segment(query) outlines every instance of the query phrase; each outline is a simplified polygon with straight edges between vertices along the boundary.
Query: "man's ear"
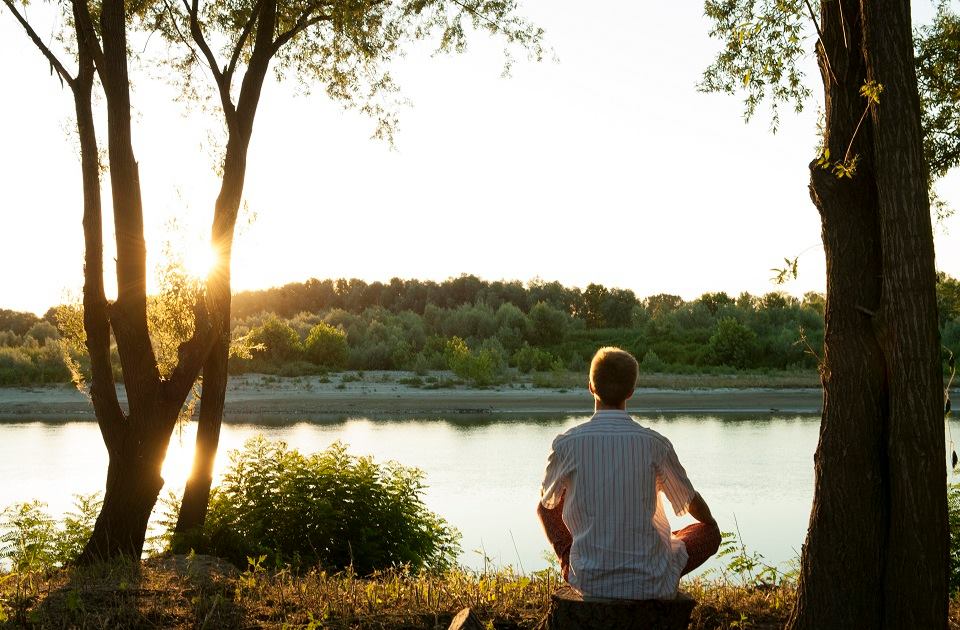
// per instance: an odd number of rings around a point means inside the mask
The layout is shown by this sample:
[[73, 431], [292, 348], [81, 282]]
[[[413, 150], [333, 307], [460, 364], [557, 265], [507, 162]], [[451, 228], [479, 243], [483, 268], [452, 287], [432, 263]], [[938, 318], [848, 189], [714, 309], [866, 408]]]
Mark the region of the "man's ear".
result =
[[635, 388], [634, 390], [632, 390], [625, 400], [630, 400], [633, 396], [635, 392]]
[[588, 390], [592, 395], [596, 395], [592, 381], [591, 382], [588, 378]]

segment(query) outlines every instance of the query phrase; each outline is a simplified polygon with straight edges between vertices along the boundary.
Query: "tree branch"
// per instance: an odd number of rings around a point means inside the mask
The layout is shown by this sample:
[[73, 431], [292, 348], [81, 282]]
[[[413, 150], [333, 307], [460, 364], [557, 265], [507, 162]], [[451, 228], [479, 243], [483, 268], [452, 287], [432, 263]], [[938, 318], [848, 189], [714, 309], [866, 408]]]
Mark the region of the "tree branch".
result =
[[200, 373], [202, 367], [217, 338], [219, 330], [215, 322], [211, 321], [204, 298], [200, 296], [193, 307], [194, 319], [194, 331], [190, 339], [180, 344], [178, 351], [178, 359], [177, 364], [169, 378], [162, 385], [164, 399], [182, 404]]
[[308, 28], [322, 21], [328, 21], [332, 20], [332, 16], [327, 14], [319, 14], [310, 19], [311, 9], [304, 13], [290, 29], [278, 36], [273, 45], [272, 54], [274, 54], [285, 44], [298, 34]]
[[227, 78], [231, 81], [242, 50], [252, 30], [258, 16], [264, 4], [264, 0], [258, 0], [253, 8], [249, 17], [234, 48], [225, 73]]
[[[192, 0], [192, 4], [186, 0], [182, 1], [187, 10], [190, 20], [190, 29], [192, 38], [197, 44], [204, 56], [214, 76], [215, 80], [222, 93], [224, 88], [223, 84], [224, 76], [217, 63], [215, 56], [204, 38], [203, 32], [199, 22], [199, 11], [198, 0]], [[229, 92], [229, 86], [225, 87]]]
[[45, 45], [36, 32], [25, 18], [16, 8], [12, 0], [4, 0], [4, 2], [20, 24], [28, 36], [40, 51], [47, 59], [52, 67], [57, 73], [61, 79], [61, 83], [66, 82], [72, 89], [75, 80], [66, 69], [49, 47]]
[[73, 0], [74, 12], [75, 18], [78, 22], [77, 32], [78, 38], [82, 36], [84, 42], [87, 46], [89, 52], [93, 59], [98, 70], [104, 67], [104, 55], [91, 18], [86, 0]]

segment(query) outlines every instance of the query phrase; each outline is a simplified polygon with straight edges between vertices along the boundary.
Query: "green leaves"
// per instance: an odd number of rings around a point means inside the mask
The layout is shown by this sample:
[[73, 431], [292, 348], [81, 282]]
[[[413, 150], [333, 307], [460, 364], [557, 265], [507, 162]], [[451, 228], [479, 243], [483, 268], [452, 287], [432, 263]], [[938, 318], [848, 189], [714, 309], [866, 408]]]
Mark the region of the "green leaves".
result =
[[290, 565], [301, 570], [317, 565], [339, 569], [351, 566], [360, 575], [391, 566], [407, 565], [415, 569], [443, 569], [453, 564], [459, 551], [459, 534], [423, 504], [424, 479], [421, 471], [394, 463], [376, 464], [371, 458], [349, 455], [346, 446], [338, 442], [321, 452], [308, 455], [290, 449], [282, 442], [269, 442], [260, 437], [249, 440], [243, 450], [230, 453], [231, 464], [221, 484], [214, 490], [201, 542], [210, 552], [230, 558], [242, 565], [245, 559], [259, 567], [270, 558], [277, 566]]
[[722, 41], [724, 46], [713, 63], [705, 70], [699, 89], [705, 92], [744, 93], [744, 117], [749, 120], [763, 101], [769, 102], [772, 114], [772, 125], [775, 130], [779, 121], [779, 106], [785, 103], [793, 106], [796, 111], [800, 112], [811, 92], [804, 84], [804, 75], [797, 62], [805, 55], [806, 19], [801, 0], [706, 0], [704, 13], [714, 23], [709, 35]]

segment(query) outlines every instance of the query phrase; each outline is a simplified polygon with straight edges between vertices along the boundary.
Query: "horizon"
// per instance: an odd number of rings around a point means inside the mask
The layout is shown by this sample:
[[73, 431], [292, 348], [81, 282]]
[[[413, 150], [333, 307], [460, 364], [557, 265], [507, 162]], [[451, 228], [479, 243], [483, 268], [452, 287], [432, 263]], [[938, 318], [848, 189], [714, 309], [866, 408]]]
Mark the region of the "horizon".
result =
[[[705, 290], [695, 294], [686, 295], [665, 291], [644, 294], [638, 293], [631, 288], [597, 282], [592, 282], [582, 285], [572, 285], [556, 280], [535, 276], [525, 280], [517, 278], [488, 278], [472, 273], [465, 272], [440, 279], [403, 277], [395, 276], [383, 279], [369, 279], [343, 276], [339, 277], [319, 277], [313, 276], [300, 280], [296, 280], [266, 287], [235, 289], [230, 294], [235, 297], [240, 294], [263, 292], [282, 288], [289, 285], [303, 284], [314, 280], [319, 282], [344, 280], [349, 281], [358, 280], [370, 285], [378, 282], [387, 287], [394, 278], [404, 282], [417, 281], [434, 283], [438, 285], [464, 277], [473, 277], [484, 283], [490, 284], [498, 282], [507, 283], [519, 282], [524, 288], [528, 288], [535, 282], [539, 281], [545, 284], [557, 282], [567, 289], [585, 290], [589, 284], [598, 284], [609, 290], [623, 289], [633, 291], [638, 301], [662, 294], [678, 296], [686, 303], [693, 302], [706, 294], [715, 293], [724, 293], [734, 299], [745, 292], [754, 297], [761, 297], [769, 293], [780, 293], [789, 295], [801, 301], [806, 293], [798, 294], [782, 288], [788, 284], [778, 285], [771, 282], [771, 289], [763, 292], [754, 292], [746, 290], [724, 291]], [[12, 308], [5, 304], [0, 304], [0, 310], [29, 313], [41, 318], [51, 309], [65, 304], [78, 303], [81, 296], [77, 295], [77, 301], [53, 303], [39, 310], [27, 310]], [[825, 295], [825, 291], [813, 291], [821, 295]], [[155, 296], [156, 292], [150, 292], [147, 296]]]

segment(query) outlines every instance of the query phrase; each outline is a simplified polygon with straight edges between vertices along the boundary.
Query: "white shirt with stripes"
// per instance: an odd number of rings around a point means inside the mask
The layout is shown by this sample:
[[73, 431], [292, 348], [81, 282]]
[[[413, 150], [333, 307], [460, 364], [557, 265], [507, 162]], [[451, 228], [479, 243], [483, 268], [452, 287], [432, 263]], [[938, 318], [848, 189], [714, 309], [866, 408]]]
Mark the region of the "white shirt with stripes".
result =
[[683, 515], [696, 493], [669, 440], [653, 430], [642, 426], [622, 410], [599, 410], [589, 421], [572, 428], [554, 439], [543, 482], [541, 504], [552, 510], [564, 496], [563, 519], [573, 538], [570, 554], [569, 583], [587, 597], [633, 599], [671, 598], [676, 595], [681, 572], [687, 561], [687, 553], [683, 542], [672, 535], [660, 495], [665, 494], [678, 516]]

